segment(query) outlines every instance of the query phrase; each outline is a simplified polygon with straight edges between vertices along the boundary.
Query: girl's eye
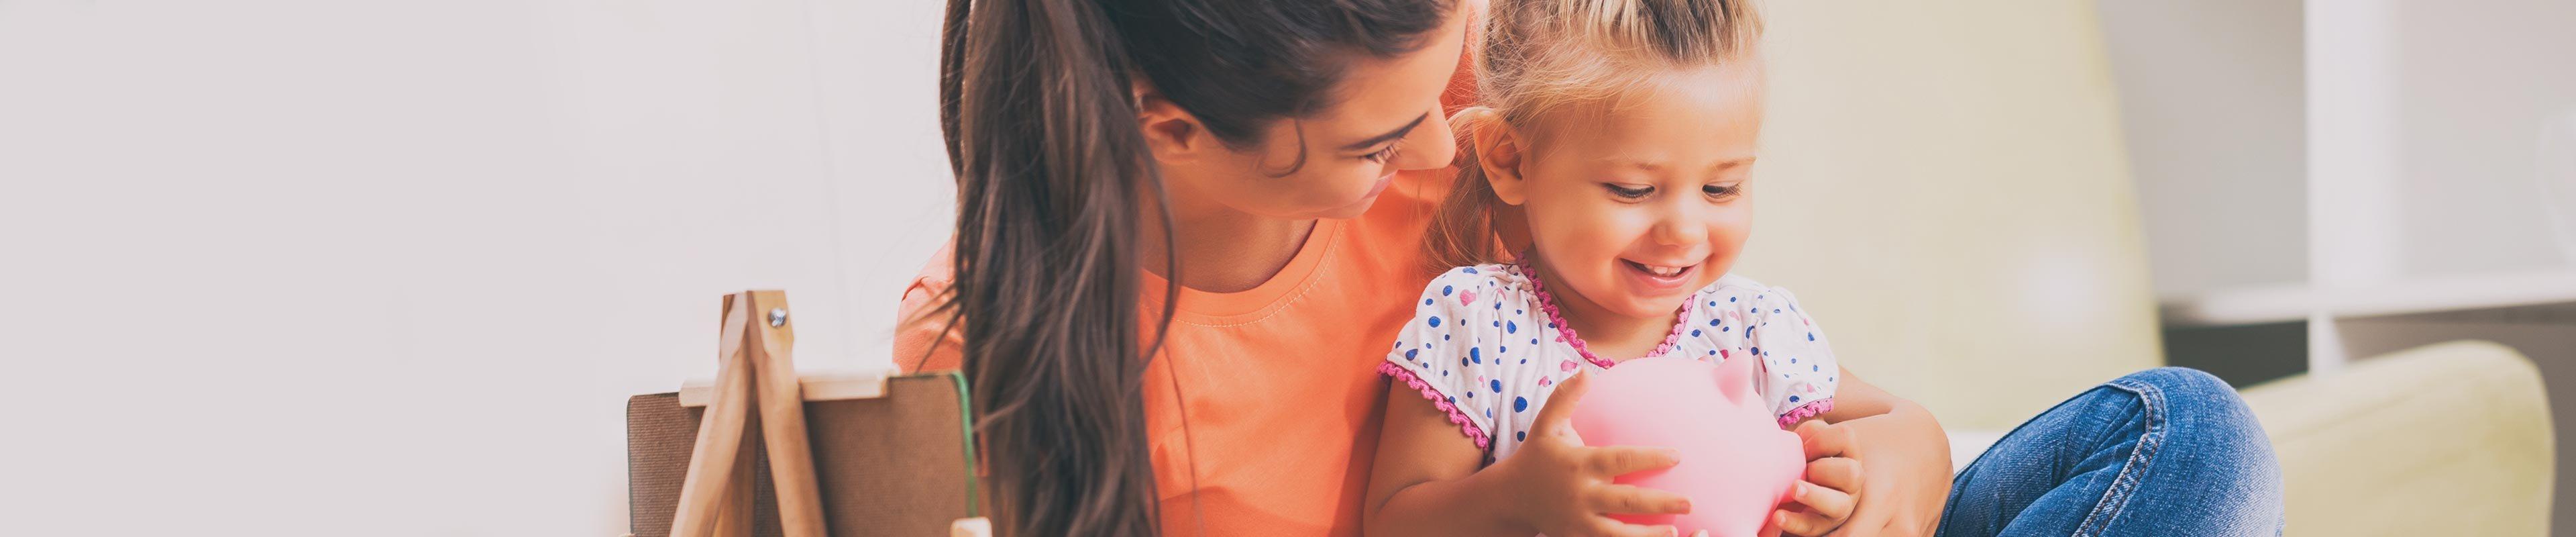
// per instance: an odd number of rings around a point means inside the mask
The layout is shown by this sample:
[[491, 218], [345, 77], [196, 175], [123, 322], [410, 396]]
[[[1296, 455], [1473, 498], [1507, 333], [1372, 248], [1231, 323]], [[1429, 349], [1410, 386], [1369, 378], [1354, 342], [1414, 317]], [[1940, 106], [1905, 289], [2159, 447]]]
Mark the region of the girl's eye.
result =
[[1703, 192], [1709, 196], [1720, 198], [1730, 197], [1739, 193], [1741, 189], [1741, 185], [1708, 185], [1703, 187]]
[[1612, 183], [1603, 183], [1604, 187], [1615, 196], [1625, 199], [1637, 199], [1645, 197], [1653, 192], [1653, 187], [1633, 187]]
[[1374, 163], [1384, 163], [1391, 159], [1398, 149], [1398, 144], [1390, 144], [1384, 149], [1364, 155], [1362, 158]]

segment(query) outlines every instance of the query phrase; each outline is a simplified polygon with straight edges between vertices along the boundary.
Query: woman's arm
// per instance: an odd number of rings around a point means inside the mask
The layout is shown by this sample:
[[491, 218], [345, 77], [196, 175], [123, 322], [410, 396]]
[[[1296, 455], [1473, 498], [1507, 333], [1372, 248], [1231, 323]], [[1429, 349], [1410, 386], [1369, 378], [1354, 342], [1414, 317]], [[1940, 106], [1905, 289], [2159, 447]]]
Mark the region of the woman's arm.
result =
[[1863, 490], [1852, 517], [1835, 535], [1930, 535], [1936, 526], [1952, 482], [1948, 438], [1927, 409], [1867, 383], [1847, 369], [1842, 369], [1833, 409], [1819, 418], [1848, 431], [1852, 438], [1846, 455], [1861, 462]]

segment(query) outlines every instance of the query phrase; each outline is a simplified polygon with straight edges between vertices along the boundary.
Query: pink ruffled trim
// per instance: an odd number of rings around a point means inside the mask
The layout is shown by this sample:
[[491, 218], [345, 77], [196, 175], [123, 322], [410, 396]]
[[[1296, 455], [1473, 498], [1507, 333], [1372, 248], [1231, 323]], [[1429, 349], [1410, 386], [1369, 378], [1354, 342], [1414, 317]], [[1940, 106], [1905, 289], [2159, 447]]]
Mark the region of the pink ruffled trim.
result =
[[1814, 400], [1794, 408], [1778, 417], [1779, 424], [1785, 429], [1794, 427], [1798, 423], [1810, 418], [1829, 412], [1834, 408], [1834, 398], [1829, 398]]
[[[1616, 362], [1599, 357], [1589, 350], [1587, 344], [1562, 317], [1558, 306], [1551, 294], [1546, 291], [1538, 275], [1524, 264], [1516, 263], [1513, 268], [1517, 271], [1528, 270], [1531, 290], [1537, 296], [1541, 307], [1559, 333], [1556, 341], [1567, 343], [1584, 359], [1604, 369], [1614, 366]], [[1674, 324], [1667, 336], [1656, 348], [1640, 358], [1651, 358], [1666, 355], [1678, 346], [1679, 339], [1689, 323], [1689, 315], [1696, 300], [1696, 294], [1677, 309]]]
[[1434, 403], [1437, 408], [1447, 414], [1452, 423], [1460, 426], [1462, 433], [1471, 438], [1480, 450], [1488, 449], [1491, 439], [1465, 412], [1450, 402], [1448, 398], [1419, 377], [1414, 371], [1402, 367], [1392, 362], [1380, 362], [1378, 371], [1417, 390], [1427, 399]]

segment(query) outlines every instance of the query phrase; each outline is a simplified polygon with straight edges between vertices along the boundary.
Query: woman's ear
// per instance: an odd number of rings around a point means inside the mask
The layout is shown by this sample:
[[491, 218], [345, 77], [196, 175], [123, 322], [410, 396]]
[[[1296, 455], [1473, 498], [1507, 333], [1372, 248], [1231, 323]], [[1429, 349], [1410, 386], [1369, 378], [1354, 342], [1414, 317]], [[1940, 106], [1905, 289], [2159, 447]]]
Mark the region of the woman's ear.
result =
[[1517, 206], [1525, 201], [1525, 179], [1521, 174], [1525, 145], [1523, 138], [1494, 111], [1488, 108], [1479, 107], [1464, 111], [1476, 152], [1476, 162], [1498, 199], [1507, 204]]
[[1196, 117], [1163, 96], [1148, 83], [1140, 81], [1131, 83], [1139, 128], [1149, 149], [1157, 160], [1168, 163], [1188, 162], [1198, 156], [1198, 151], [1205, 149], [1215, 142], [1205, 138], [1207, 131], [1200, 126]]

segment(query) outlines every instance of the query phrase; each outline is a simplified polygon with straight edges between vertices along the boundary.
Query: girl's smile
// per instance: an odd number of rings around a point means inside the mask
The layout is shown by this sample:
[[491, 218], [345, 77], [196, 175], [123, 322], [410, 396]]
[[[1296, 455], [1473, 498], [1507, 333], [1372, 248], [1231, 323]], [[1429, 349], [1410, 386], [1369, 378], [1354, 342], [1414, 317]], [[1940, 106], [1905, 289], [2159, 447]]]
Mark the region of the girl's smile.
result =
[[1624, 274], [1635, 294], [1647, 296], [1669, 296], [1687, 292], [1696, 288], [1692, 283], [1701, 264], [1694, 262], [1686, 265], [1668, 264], [1650, 264], [1621, 257], [1617, 262], [1628, 270]]

